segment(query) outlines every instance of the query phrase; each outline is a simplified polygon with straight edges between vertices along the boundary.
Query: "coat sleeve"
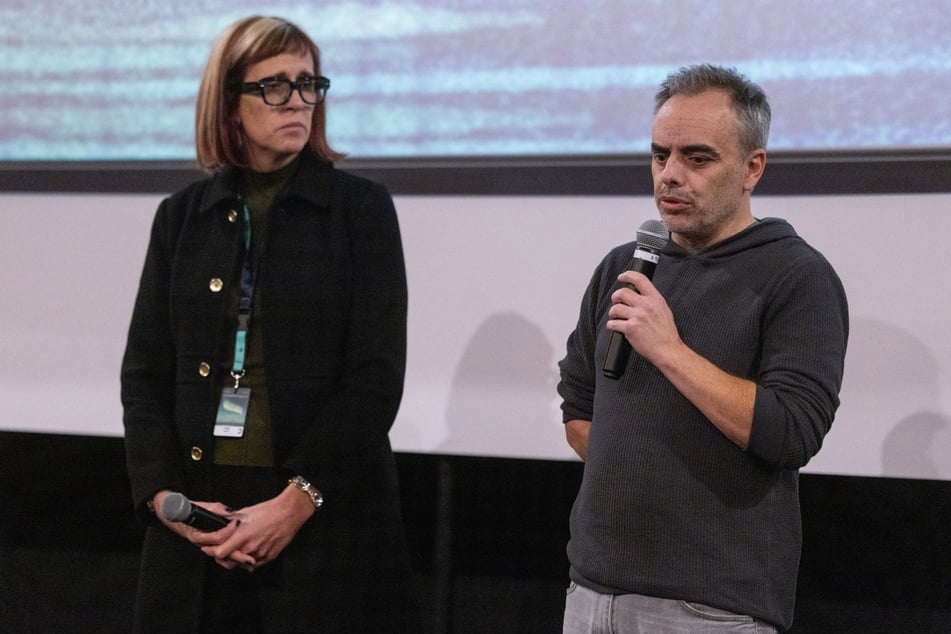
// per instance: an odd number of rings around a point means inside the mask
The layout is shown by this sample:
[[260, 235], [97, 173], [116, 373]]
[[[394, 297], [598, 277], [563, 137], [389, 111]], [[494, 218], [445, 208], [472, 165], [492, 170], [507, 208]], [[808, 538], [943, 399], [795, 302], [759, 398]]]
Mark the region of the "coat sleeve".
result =
[[392, 460], [388, 436], [402, 398], [406, 360], [407, 282], [400, 231], [395, 207], [387, 190], [376, 183], [362, 187], [337, 187], [331, 203], [345, 210], [349, 277], [344, 292], [349, 298], [341, 345], [341, 360], [328, 393], [315, 402], [311, 418], [281, 465], [289, 472], [298, 473], [317, 485], [329, 499], [343, 497], [379, 467], [381, 460]]
[[145, 519], [149, 516], [146, 504], [157, 491], [165, 487], [180, 488], [184, 478], [176, 458], [178, 446], [173, 417], [175, 362], [176, 358], [170, 324], [169, 293], [171, 251], [174, 232], [169, 230], [167, 219], [170, 201], [166, 200], [161, 204], [153, 222], [150, 239], [127, 337], [127, 342], [121, 368], [121, 395], [127, 465], [136, 512]]

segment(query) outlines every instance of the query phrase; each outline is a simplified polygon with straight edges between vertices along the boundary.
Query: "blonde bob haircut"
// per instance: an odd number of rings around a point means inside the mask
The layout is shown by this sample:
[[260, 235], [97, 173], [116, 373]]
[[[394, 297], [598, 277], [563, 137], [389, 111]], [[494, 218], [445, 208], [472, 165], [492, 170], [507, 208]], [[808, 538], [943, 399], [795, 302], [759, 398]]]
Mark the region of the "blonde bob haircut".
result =
[[[235, 22], [225, 29], [215, 42], [202, 75], [196, 107], [195, 126], [197, 160], [199, 167], [208, 172], [218, 172], [228, 167], [247, 168], [248, 162], [244, 147], [244, 135], [236, 120], [236, 113], [241, 95], [227, 87], [243, 81], [247, 68], [263, 60], [285, 53], [312, 55], [315, 76], [321, 74], [319, 48], [306, 33], [293, 23], [277, 17], [252, 16]], [[312, 152], [321, 161], [332, 162], [345, 156], [330, 149], [326, 136], [326, 116], [325, 101], [313, 107], [310, 139], [308, 144]]]

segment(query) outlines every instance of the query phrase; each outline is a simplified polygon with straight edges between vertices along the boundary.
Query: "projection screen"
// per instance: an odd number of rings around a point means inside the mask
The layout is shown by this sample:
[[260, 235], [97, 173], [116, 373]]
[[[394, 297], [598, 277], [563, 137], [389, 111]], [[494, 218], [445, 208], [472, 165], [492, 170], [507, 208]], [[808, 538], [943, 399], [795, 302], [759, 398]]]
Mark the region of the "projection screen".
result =
[[131, 3], [118, 0], [12, 0], [0, 6], [0, 104], [5, 120], [0, 132], [0, 161], [189, 160], [193, 157], [193, 106], [201, 71], [214, 37], [230, 22], [250, 14], [280, 15], [301, 24], [323, 49], [323, 72], [333, 80], [328, 101], [329, 135], [334, 147], [355, 157], [426, 157], [623, 154], [648, 151], [652, 91], [667, 73], [686, 63], [711, 62], [734, 66], [767, 88], [774, 110], [772, 150], [913, 149], [951, 146], [951, 46], [949, 14], [943, 2], [900, 3], [864, 0], [780, 2], [591, 0], [570, 3], [545, 0], [373, 0], [270, 2], [202, 0]]

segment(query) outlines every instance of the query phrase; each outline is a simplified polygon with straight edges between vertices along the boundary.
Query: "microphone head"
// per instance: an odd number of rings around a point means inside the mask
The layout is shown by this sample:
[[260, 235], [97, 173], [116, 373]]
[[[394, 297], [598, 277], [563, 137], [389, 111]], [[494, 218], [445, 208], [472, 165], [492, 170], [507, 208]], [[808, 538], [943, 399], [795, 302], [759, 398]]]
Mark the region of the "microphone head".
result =
[[176, 492], [172, 492], [165, 496], [162, 502], [161, 509], [163, 517], [171, 521], [180, 522], [186, 520], [189, 516], [191, 512], [191, 503], [183, 494]]
[[652, 248], [656, 250], [662, 250], [666, 245], [669, 239], [669, 232], [665, 224], [661, 220], [651, 219], [642, 223], [638, 229], [636, 235], [636, 239], [638, 246]]

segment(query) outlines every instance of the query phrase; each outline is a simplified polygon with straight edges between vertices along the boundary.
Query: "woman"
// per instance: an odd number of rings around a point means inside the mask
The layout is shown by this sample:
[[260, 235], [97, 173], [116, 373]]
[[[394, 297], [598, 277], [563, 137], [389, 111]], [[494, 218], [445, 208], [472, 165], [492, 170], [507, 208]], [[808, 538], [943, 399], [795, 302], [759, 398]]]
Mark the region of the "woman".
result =
[[[334, 169], [333, 160], [340, 158], [326, 142], [324, 97], [330, 81], [320, 75], [319, 49], [299, 27], [278, 18], [250, 17], [228, 27], [215, 44], [203, 75], [195, 117], [198, 164], [214, 174], [163, 200], [157, 212], [130, 327], [121, 376], [127, 460], [136, 510], [147, 522], [134, 622], [135, 630], [321, 632], [418, 631], [418, 612], [400, 510], [396, 472], [388, 437], [401, 398], [405, 363], [406, 283], [399, 229], [391, 198], [383, 187]], [[208, 533], [171, 519], [167, 497], [175, 491], [228, 521], [225, 527]]]

